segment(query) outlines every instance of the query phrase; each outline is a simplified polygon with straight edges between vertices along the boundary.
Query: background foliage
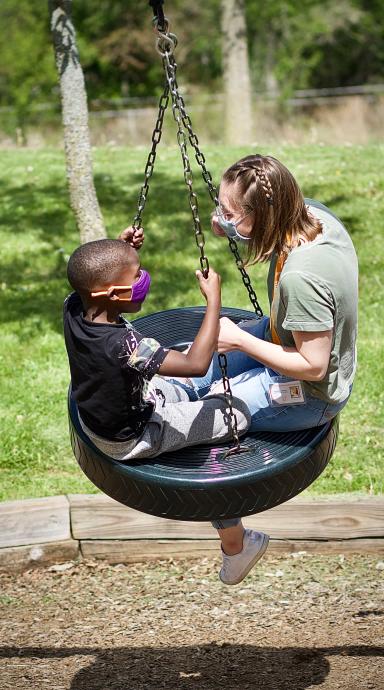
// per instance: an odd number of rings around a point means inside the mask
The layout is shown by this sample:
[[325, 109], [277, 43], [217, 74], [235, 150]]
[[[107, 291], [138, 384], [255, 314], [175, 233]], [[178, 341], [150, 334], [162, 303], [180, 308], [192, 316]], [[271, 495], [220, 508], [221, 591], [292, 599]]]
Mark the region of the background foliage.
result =
[[[285, 96], [297, 88], [342, 86], [378, 82], [384, 80], [384, 3], [380, 0], [342, 0], [336, 4], [331, 0], [271, 0], [267, 3], [245, 0], [247, 17], [249, 50], [253, 87], [257, 90], [275, 90]], [[161, 64], [154, 54], [151, 13], [147, 0], [101, 0], [97, 3], [87, 0], [73, 0], [73, 16], [89, 96], [92, 101], [125, 97], [152, 97], [157, 95], [161, 87]], [[32, 118], [31, 105], [43, 102], [58, 103], [57, 87], [50, 33], [47, 2], [3, 0], [0, 4], [0, 25], [7, 28], [0, 33], [0, 107], [9, 107], [9, 127], [22, 126]], [[166, 0], [165, 9], [179, 38], [178, 61], [183, 70], [183, 81], [190, 88], [209, 93], [221, 90], [221, 69], [220, 0], [195, 0], [192, 4], [179, 0]], [[39, 110], [35, 119], [43, 116]]]

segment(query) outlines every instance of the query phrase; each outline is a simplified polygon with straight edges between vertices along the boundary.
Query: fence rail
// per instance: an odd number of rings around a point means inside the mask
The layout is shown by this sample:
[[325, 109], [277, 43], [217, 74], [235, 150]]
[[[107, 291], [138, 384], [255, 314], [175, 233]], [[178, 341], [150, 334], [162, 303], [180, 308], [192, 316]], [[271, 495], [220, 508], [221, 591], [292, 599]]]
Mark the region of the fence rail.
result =
[[[354, 86], [295, 90], [286, 101], [291, 106], [301, 106], [306, 104], [317, 104], [342, 97], [355, 96], [369, 97], [384, 94], [384, 84], [355, 85]], [[125, 97], [110, 99], [101, 98], [89, 100], [89, 110], [93, 113], [103, 111], [106, 116], [115, 116], [116, 111], [122, 114], [128, 110], [157, 106], [158, 97]], [[31, 103], [29, 112], [59, 111], [61, 103], [57, 100], [52, 102], [38, 103]], [[277, 92], [258, 91], [254, 90], [253, 95], [256, 101], [277, 101], [281, 99], [281, 95]], [[221, 104], [224, 100], [224, 93], [199, 95], [199, 101]], [[11, 113], [15, 111], [14, 106], [0, 106], [0, 113]], [[181, 90], [185, 101], [191, 103], [192, 97]]]

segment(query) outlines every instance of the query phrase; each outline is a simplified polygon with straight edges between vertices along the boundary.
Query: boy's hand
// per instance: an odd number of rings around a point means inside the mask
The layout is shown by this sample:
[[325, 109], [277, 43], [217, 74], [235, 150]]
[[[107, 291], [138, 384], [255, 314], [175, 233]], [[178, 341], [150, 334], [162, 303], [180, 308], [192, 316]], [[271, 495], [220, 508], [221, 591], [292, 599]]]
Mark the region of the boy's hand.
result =
[[126, 242], [136, 249], [140, 249], [144, 241], [144, 232], [143, 228], [133, 228], [131, 225], [123, 230], [120, 234], [117, 239], [122, 240]]
[[215, 300], [220, 301], [221, 295], [221, 279], [220, 275], [215, 272], [211, 267], [206, 278], [200, 270], [196, 270], [196, 276], [199, 282], [200, 288], [203, 295], [208, 301]]

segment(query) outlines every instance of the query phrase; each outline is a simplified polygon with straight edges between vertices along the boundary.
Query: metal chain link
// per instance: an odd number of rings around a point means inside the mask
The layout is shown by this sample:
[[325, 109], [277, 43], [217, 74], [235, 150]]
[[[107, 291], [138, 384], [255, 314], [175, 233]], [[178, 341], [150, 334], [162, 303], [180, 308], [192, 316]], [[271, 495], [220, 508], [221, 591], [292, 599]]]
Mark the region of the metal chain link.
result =
[[[166, 78], [165, 88], [159, 102], [158, 115], [152, 137], [152, 147], [147, 160], [144, 175], [144, 182], [139, 193], [138, 204], [138, 210], [133, 222], [133, 227], [140, 227], [143, 213], [146, 203], [149, 190], [149, 183], [153, 173], [157, 150], [157, 146], [161, 140], [164, 115], [169, 103], [169, 95], [172, 100], [172, 111], [177, 127], [177, 139], [183, 163], [184, 179], [187, 186], [194, 227], [196, 244], [200, 252], [200, 264], [203, 275], [208, 276], [209, 262], [205, 252], [205, 240], [201, 225], [197, 196], [193, 189], [193, 177], [188, 153], [188, 140], [194, 150], [196, 160], [202, 172], [202, 176], [213, 202], [218, 206], [218, 199], [217, 190], [213, 182], [212, 177], [206, 166], [205, 156], [200, 149], [198, 139], [193, 130], [192, 122], [185, 109], [185, 102], [180, 94], [176, 77], [177, 64], [172, 54], [177, 44], [177, 37], [168, 31], [168, 21], [165, 17], [162, 26], [156, 17], [153, 24], [158, 35], [157, 42], [157, 49], [162, 57], [164, 71]], [[224, 455], [249, 450], [240, 445], [236, 413], [233, 408], [233, 398], [227, 371], [227, 357], [223, 352], [219, 357], [219, 364], [222, 375], [224, 393], [228, 407], [227, 423], [233, 437], [234, 445]], [[245, 270], [235, 242], [230, 239], [229, 246], [236, 259], [236, 263], [257, 315], [261, 316], [262, 312], [248, 275]], [[183, 125], [188, 133], [188, 139], [184, 130]]]
[[217, 189], [213, 182], [211, 174], [206, 166], [206, 160], [204, 155], [199, 146], [199, 141], [197, 136], [193, 129], [191, 118], [187, 113], [185, 107], [185, 102], [178, 89], [178, 85], [176, 77], [176, 71], [177, 65], [173, 53], [169, 57], [169, 61], [173, 67], [174, 71], [174, 81], [175, 87], [178, 93], [179, 102], [179, 106], [184, 126], [187, 129], [189, 141], [195, 152], [195, 158], [202, 172], [202, 177], [208, 188], [208, 190], [212, 200], [216, 207], [218, 204], [218, 196]]
[[[187, 154], [187, 146], [185, 134], [181, 132], [181, 121], [187, 130], [189, 142], [194, 150], [197, 163], [201, 170], [203, 180], [206, 184], [211, 198], [216, 207], [219, 203], [217, 189], [213, 182], [212, 176], [206, 166], [206, 159], [199, 146], [199, 140], [193, 129], [191, 118], [186, 111], [185, 102], [179, 91], [176, 74], [177, 64], [174, 57], [173, 52], [177, 44], [177, 37], [168, 31], [169, 27], [168, 19], [164, 18], [164, 23], [161, 27], [159, 21], [155, 18], [153, 22], [157, 36], [157, 49], [163, 59], [163, 65], [167, 80], [165, 88], [160, 100], [157, 120], [152, 136], [152, 148], [149, 154], [144, 174], [144, 182], [139, 194], [138, 205], [138, 211], [133, 222], [133, 227], [140, 227], [149, 189], [149, 182], [153, 172], [157, 146], [161, 139], [164, 114], [168, 106], [170, 83], [168, 77], [168, 64], [171, 72], [170, 76], [173, 83], [174, 93], [177, 98], [177, 118], [173, 108], [173, 112], [178, 128], [178, 139], [182, 137], [182, 150]], [[258, 300], [257, 296], [238, 250], [237, 243], [232, 239], [228, 237], [228, 244], [231, 251], [252, 305], [257, 316], [262, 318], [263, 312]], [[197, 198], [191, 187], [189, 200], [195, 227], [195, 239], [200, 251], [200, 264], [204, 274], [209, 268], [209, 262], [204, 253], [204, 238], [198, 214]], [[182, 151], [185, 178], [187, 174], [192, 183], [192, 173], [189, 162], [188, 155], [186, 160]], [[193, 213], [196, 208], [196, 217]]]
[[[211, 174], [207, 169], [205, 156], [199, 147], [199, 141], [193, 129], [191, 118], [187, 113], [185, 109], [185, 103], [183, 98], [178, 91], [178, 86], [176, 76], [176, 71], [177, 65], [173, 53], [169, 57], [169, 61], [174, 69], [174, 82], [179, 98], [179, 109], [184, 127], [188, 130], [189, 141], [195, 152], [195, 158], [202, 172], [202, 177], [208, 188], [209, 194], [216, 207], [219, 203], [217, 189], [213, 182]], [[238, 251], [237, 243], [233, 239], [228, 238], [229, 247], [235, 258], [235, 262], [238, 269], [252, 305], [257, 316], [262, 317], [263, 313], [262, 309], [258, 301], [256, 293], [252, 286], [251, 281], [247, 272], [244, 267], [244, 263]]]
[[218, 354], [218, 360], [221, 371], [224, 393], [228, 407], [229, 412], [226, 421], [231, 431], [234, 443], [233, 448], [229, 449], [226, 454], [231, 454], [235, 452], [243, 450], [240, 444], [236, 414], [233, 409], [233, 397], [227, 370], [227, 356], [223, 353]]
[[188, 189], [189, 203], [193, 220], [195, 236], [195, 240], [200, 253], [200, 264], [203, 274], [207, 277], [209, 269], [209, 262], [205, 252], [205, 240], [199, 215], [198, 199], [196, 194], [193, 189], [193, 177], [188, 152], [188, 144], [186, 135], [183, 128], [182, 117], [180, 107], [180, 97], [175, 76], [175, 63], [170, 61], [168, 51], [164, 51], [163, 56], [163, 65], [171, 96], [172, 100], [172, 111], [177, 127], [177, 139], [181, 155], [183, 166], [184, 179]]
[[[183, 126], [186, 120], [193, 136], [191, 120], [186, 114], [184, 102], [179, 92], [176, 77], [176, 62], [171, 57], [170, 51], [166, 49], [163, 54], [163, 64], [172, 100], [172, 111], [177, 127], [177, 137], [182, 159], [184, 171], [184, 178], [189, 191], [189, 202], [194, 223], [196, 243], [200, 251], [200, 264], [204, 275], [208, 275], [209, 263], [204, 251], [205, 241], [199, 216], [198, 201], [196, 194], [193, 190], [193, 177], [188, 153], [187, 138]], [[233, 408], [233, 398], [227, 371], [227, 358], [225, 354], [219, 354], [219, 364], [222, 373], [223, 389], [228, 408], [227, 422], [233, 438], [234, 445], [226, 454], [242, 451], [239, 440], [237, 418]], [[210, 187], [215, 190], [212, 182]], [[206, 169], [211, 181], [211, 177]]]
[[245, 270], [243, 261], [239, 253], [238, 247], [236, 242], [232, 238], [228, 238], [228, 241], [230, 250], [235, 257], [236, 265], [242, 277], [243, 283], [247, 290], [249, 298], [253, 306], [256, 315], [260, 318], [264, 315], [261, 307], [258, 301], [256, 293], [252, 286], [250, 278], [246, 270]]

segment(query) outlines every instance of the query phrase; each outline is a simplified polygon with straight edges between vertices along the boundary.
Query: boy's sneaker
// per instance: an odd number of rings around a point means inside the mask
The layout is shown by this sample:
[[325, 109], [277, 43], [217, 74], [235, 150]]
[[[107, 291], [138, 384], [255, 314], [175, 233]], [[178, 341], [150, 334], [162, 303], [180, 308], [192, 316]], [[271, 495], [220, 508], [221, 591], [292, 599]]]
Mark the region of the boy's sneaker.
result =
[[235, 585], [241, 582], [250, 571], [255, 564], [264, 554], [268, 546], [269, 540], [269, 536], [264, 533], [246, 529], [244, 534], [243, 543], [243, 548], [240, 553], [230, 556], [222, 552], [223, 564], [219, 574], [219, 578], [224, 584], [231, 585]]

